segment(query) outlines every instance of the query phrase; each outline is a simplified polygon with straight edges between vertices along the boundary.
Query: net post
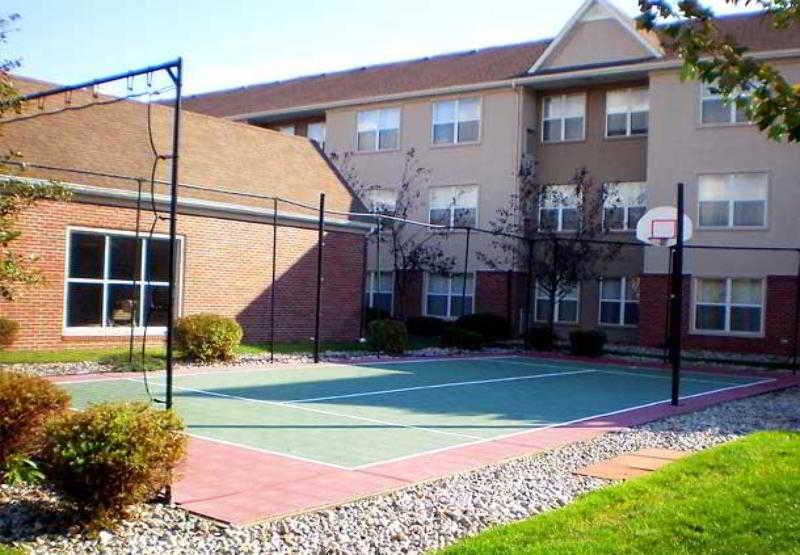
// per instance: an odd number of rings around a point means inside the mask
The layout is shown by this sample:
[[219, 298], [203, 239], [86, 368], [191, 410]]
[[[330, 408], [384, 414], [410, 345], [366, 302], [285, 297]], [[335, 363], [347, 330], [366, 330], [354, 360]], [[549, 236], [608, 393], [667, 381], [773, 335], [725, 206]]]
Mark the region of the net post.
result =
[[683, 238], [684, 232], [684, 183], [677, 183], [677, 222], [674, 264], [672, 270], [670, 328], [671, 335], [670, 350], [670, 357], [672, 369], [672, 380], [671, 403], [675, 407], [679, 404], [680, 386], [682, 327], [683, 258], [684, 244]]
[[523, 333], [524, 347], [526, 351], [530, 349], [530, 323], [532, 296], [533, 273], [534, 242], [533, 238], [527, 238], [527, 260], [526, 283], [526, 292], [525, 309], [523, 317]]
[[277, 224], [278, 200], [276, 196], [273, 200], [273, 220], [272, 218], [273, 230], [272, 259], [271, 288], [270, 313], [270, 362], [274, 364], [275, 344], [275, 308], [276, 292], [275, 288], [276, 282], [276, 268], [277, 246]]
[[[465, 252], [465, 256], [463, 268], [461, 300], [461, 312], [460, 316], [466, 315], [466, 303], [467, 274], [468, 270], [470, 247], [470, 238], [471, 228], [466, 226]], [[476, 278], [473, 282], [473, 286], [476, 286]]]
[[324, 228], [325, 194], [321, 192], [319, 203], [318, 238], [317, 269], [316, 297], [314, 347], [313, 356], [315, 364], [320, 362], [320, 328], [321, 300], [323, 276], [323, 256]]

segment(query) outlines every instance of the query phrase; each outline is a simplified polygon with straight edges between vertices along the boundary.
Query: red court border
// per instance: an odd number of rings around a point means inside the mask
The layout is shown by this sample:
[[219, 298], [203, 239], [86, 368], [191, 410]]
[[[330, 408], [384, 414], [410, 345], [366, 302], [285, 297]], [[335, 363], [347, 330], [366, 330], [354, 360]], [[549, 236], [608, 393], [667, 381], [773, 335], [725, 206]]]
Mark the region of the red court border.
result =
[[[745, 377], [760, 377], [773, 381], [685, 398], [677, 408], [666, 402], [552, 427], [534, 430], [483, 442], [458, 446], [349, 470], [208, 440], [191, 437], [187, 458], [180, 470], [180, 477], [173, 487], [173, 500], [190, 512], [235, 525], [244, 525], [323, 508], [413, 485], [417, 483], [467, 471], [574, 442], [590, 439], [611, 431], [675, 415], [693, 412], [712, 405], [800, 385], [800, 377], [781, 372], [733, 372], [715, 368], [687, 368], [686, 371]], [[598, 360], [548, 353], [544, 355], [499, 354], [441, 358], [502, 358], [515, 356], [543, 360], [586, 362], [596, 365], [626, 366], [642, 371], [663, 369], [664, 365], [656, 365], [625, 360]], [[141, 377], [137, 373], [55, 376], [52, 381], [63, 382]], [[356, 364], [370, 362], [432, 361], [434, 357], [340, 361], [328, 364]], [[208, 371], [220, 372], [220, 367], [209, 367]], [[204, 369], [193, 369], [189, 373], [203, 373]], [[242, 371], [242, 366], [230, 369]]]

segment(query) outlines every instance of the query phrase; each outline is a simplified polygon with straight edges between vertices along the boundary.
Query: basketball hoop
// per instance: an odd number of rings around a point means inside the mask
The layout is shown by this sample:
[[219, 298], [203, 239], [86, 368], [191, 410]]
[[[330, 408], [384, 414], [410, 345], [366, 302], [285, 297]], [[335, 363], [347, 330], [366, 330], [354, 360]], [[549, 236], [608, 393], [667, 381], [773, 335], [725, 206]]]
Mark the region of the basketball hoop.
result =
[[673, 219], [654, 219], [651, 221], [649, 241], [660, 246], [666, 246], [671, 242], [675, 241], [677, 236], [677, 220]]
[[[655, 246], [664, 247], [669, 247], [674, 246], [677, 242], [677, 211], [674, 207], [668, 206], [661, 206], [649, 210], [639, 221], [637, 225], [637, 238], [641, 241]], [[692, 222], [688, 216], [684, 215], [683, 238], [685, 242], [691, 238], [693, 229]]]

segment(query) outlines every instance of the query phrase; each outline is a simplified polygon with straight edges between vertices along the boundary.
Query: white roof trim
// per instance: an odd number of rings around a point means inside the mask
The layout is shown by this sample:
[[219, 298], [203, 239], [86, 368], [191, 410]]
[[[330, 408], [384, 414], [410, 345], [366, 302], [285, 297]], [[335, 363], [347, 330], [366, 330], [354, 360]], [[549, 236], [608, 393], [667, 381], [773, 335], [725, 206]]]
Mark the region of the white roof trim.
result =
[[558, 47], [567, 37], [570, 33], [573, 27], [582, 20], [584, 16], [593, 6], [598, 5], [609, 13], [626, 30], [649, 52], [655, 57], [659, 58], [663, 57], [664, 52], [649, 41], [637, 31], [634, 22], [615, 6], [607, 0], [586, 0], [565, 25], [559, 33], [533, 65], [528, 72], [530, 74], [537, 72]]

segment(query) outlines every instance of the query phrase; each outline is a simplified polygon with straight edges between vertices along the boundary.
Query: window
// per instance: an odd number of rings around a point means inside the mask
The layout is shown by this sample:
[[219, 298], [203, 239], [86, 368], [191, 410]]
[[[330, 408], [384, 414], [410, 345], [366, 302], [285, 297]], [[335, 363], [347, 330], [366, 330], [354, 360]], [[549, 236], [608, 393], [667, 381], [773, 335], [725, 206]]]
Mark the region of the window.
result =
[[600, 323], [607, 325], [637, 326], [639, 322], [639, 277], [622, 277], [620, 278], [605, 278], [600, 280]]
[[150, 239], [142, 238], [138, 240], [131, 234], [75, 230], [70, 230], [68, 237], [68, 257], [66, 287], [65, 328], [94, 328], [98, 329], [123, 328], [164, 327], [167, 323], [169, 240], [162, 237]]
[[763, 173], [748, 174], [707, 175], [699, 177], [699, 226], [707, 228], [758, 228], [766, 226], [767, 212], [768, 176]]
[[645, 135], [648, 131], [649, 107], [649, 94], [647, 89], [640, 89], [635, 88], [616, 91], [609, 91], [606, 96], [606, 137]]
[[701, 120], [703, 124], [718, 124], [747, 123], [749, 120], [747, 112], [744, 108], [737, 105], [736, 99], [747, 99], [750, 94], [746, 91], [741, 91], [732, 98], [723, 96], [713, 84], [704, 83], [702, 87], [701, 104]]
[[583, 93], [579, 94], [564, 95], [545, 97], [543, 101], [542, 128], [542, 142], [554, 142], [578, 140], [584, 139], [585, 104], [586, 97]]
[[475, 98], [433, 102], [432, 132], [432, 139], [434, 144], [448, 144], [474, 142], [479, 140], [481, 109], [480, 99]]
[[610, 183], [605, 185], [605, 192], [603, 212], [604, 229], [615, 231], [635, 230], [639, 220], [646, 211], [646, 183], [629, 182], [627, 183]]
[[429, 220], [430, 224], [452, 227], [474, 227], [477, 223], [478, 191], [478, 186], [456, 186], [452, 187], [434, 187], [430, 189]]
[[362, 152], [399, 149], [400, 108], [390, 108], [362, 112], [357, 113], [357, 151]]
[[[474, 274], [456, 273], [458, 274], [442, 275], [428, 274], [425, 310], [425, 315], [447, 318], [456, 318], [463, 315], [472, 313], [474, 309]], [[462, 293], [464, 293], [465, 279], [466, 285], [464, 300], [466, 307], [466, 312], [462, 311]]]
[[392, 214], [395, 212], [397, 200], [397, 193], [391, 189], [376, 188], [368, 191], [366, 195], [367, 197], [367, 203], [369, 207], [373, 212], [385, 214]]
[[295, 125], [291, 124], [292, 125], [286, 125], [278, 127], [277, 129], [280, 133], [288, 135], [295, 135]]
[[393, 272], [380, 272], [380, 279], [378, 279], [378, 273], [374, 271], [368, 272], [366, 287], [366, 302], [367, 306], [381, 309], [390, 314], [393, 312], [393, 291], [394, 287]]
[[[579, 288], [577, 285], [562, 284], [559, 287], [555, 300], [554, 322], [565, 323], [574, 323], [578, 321], [578, 310]], [[537, 282], [535, 289], [535, 320], [548, 322], [550, 313], [550, 292]]]
[[308, 124], [307, 131], [307, 137], [312, 140], [316, 142], [321, 148], [324, 148], [326, 136], [326, 124], [322, 122]]
[[762, 280], [745, 278], [704, 278], [696, 280], [695, 330], [729, 333], [746, 333], [759, 334], [762, 329], [763, 309]]
[[580, 214], [579, 208], [580, 202], [580, 195], [578, 189], [575, 185], [553, 185], [546, 188], [540, 197], [539, 208], [539, 229], [543, 231], [572, 231], [578, 229]]

